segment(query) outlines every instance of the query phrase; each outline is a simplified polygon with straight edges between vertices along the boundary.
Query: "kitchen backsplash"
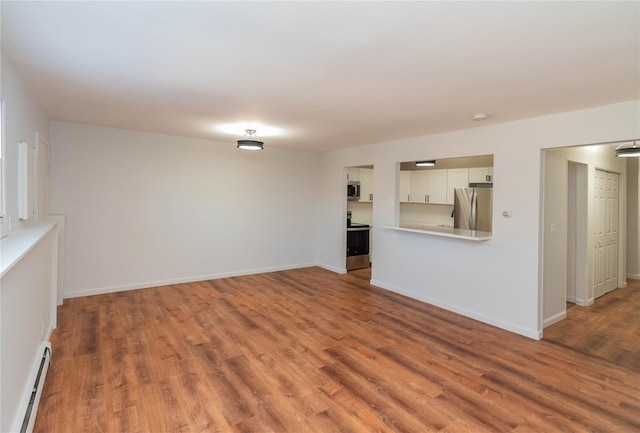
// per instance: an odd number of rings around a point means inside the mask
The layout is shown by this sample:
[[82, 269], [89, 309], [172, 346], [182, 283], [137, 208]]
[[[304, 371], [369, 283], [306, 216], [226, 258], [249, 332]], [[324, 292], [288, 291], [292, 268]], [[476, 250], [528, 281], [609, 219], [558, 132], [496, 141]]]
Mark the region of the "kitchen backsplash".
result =
[[[400, 216], [400, 223], [406, 223], [453, 226], [453, 218], [451, 215], [453, 211], [453, 205], [424, 204], [420, 203], [401, 203]], [[373, 225], [373, 203], [348, 202], [347, 208], [352, 214], [352, 222]]]
[[367, 224], [372, 225], [373, 221], [373, 203], [369, 202], [362, 203], [358, 202], [347, 202], [347, 210], [352, 212], [352, 222]]
[[455, 206], [451, 205], [425, 204], [419, 203], [400, 203], [400, 224], [407, 223], [421, 224], [453, 226], [453, 218], [451, 215]]

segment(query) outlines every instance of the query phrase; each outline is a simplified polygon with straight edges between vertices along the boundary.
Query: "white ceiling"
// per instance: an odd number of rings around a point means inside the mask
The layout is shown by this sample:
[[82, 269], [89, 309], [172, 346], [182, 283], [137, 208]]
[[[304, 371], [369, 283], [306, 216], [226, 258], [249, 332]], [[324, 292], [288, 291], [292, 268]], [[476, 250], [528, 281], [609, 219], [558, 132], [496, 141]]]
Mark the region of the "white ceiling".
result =
[[[418, 136], [625, 101], [640, 98], [640, 2], [143, 2], [1, 2], [2, 48], [13, 61], [51, 119], [234, 142], [237, 137], [218, 132], [218, 125], [239, 122], [259, 122], [283, 130], [280, 136], [265, 137], [258, 126], [257, 132], [267, 146], [319, 151]], [[470, 119], [476, 112], [490, 113], [491, 119], [477, 124]]]

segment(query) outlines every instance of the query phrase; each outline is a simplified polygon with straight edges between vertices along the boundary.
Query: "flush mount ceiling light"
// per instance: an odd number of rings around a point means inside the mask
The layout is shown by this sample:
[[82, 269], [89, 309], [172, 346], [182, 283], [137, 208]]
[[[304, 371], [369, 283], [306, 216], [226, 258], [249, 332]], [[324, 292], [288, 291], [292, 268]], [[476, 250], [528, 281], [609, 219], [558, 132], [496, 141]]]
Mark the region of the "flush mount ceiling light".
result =
[[477, 121], [481, 121], [485, 120], [489, 118], [489, 115], [484, 113], [476, 113], [472, 118], [472, 120]]
[[640, 157], [640, 147], [638, 147], [637, 142], [634, 141], [631, 147], [623, 147], [629, 143], [623, 143], [617, 147], [615, 152], [617, 157]]
[[436, 161], [434, 160], [429, 160], [427, 161], [416, 161], [415, 165], [419, 167], [431, 166], [435, 166], [436, 165]]
[[252, 129], [246, 129], [245, 132], [246, 132], [245, 136], [237, 141], [237, 148], [245, 150], [263, 150], [264, 143], [258, 140], [258, 137], [255, 137], [256, 131]]

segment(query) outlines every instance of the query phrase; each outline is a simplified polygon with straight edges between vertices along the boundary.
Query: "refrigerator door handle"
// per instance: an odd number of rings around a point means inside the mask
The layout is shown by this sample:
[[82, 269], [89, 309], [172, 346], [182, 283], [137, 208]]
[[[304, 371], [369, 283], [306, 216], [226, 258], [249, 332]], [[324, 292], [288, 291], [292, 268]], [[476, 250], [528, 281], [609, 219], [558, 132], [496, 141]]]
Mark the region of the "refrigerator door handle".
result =
[[476, 190], [474, 190], [471, 197], [471, 203], [470, 222], [469, 226], [470, 230], [476, 230], [477, 214], [477, 195], [475, 191]]

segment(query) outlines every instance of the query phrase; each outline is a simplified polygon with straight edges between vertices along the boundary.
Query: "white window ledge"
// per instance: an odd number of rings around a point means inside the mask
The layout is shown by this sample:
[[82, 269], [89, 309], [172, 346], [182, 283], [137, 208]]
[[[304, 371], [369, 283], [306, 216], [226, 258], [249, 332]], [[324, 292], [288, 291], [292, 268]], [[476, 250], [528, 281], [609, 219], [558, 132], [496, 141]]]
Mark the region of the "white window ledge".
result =
[[0, 279], [17, 263], [43, 238], [54, 228], [56, 224], [51, 222], [38, 222], [26, 227], [16, 230], [0, 240]]

